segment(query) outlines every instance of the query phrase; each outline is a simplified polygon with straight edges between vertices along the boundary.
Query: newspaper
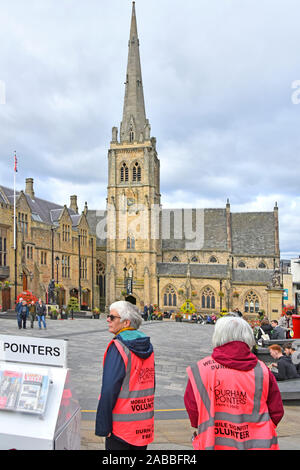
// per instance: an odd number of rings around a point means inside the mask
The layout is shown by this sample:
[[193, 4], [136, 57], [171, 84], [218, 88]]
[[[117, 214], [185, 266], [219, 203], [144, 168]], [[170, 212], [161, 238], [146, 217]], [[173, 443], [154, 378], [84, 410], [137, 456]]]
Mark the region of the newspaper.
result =
[[13, 371], [9, 370], [0, 370], [0, 410], [9, 410], [39, 414], [43, 414], [46, 406], [50, 381], [48, 375], [39, 373]]

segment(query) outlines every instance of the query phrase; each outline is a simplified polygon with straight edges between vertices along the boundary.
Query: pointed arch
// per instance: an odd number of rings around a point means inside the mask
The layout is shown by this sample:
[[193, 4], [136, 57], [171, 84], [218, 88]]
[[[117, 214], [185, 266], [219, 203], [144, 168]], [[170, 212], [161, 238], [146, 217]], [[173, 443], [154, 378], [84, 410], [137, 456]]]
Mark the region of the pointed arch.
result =
[[245, 313], [256, 313], [259, 311], [260, 307], [261, 304], [259, 295], [257, 293], [254, 289], [250, 289], [245, 295], [244, 300], [244, 309]]
[[176, 307], [177, 305], [177, 293], [175, 287], [170, 284], [169, 284], [164, 288], [163, 293], [163, 302], [164, 306], [169, 306]]
[[216, 295], [215, 291], [211, 286], [207, 285], [202, 290], [200, 294], [201, 304], [201, 308], [204, 309], [215, 309], [216, 307]]

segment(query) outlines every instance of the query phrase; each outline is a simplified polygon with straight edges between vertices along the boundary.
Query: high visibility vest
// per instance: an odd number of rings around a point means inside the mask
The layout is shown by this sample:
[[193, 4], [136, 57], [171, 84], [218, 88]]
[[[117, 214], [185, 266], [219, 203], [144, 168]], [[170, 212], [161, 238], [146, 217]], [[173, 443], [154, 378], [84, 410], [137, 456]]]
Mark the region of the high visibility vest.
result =
[[193, 442], [194, 449], [199, 450], [257, 450], [261, 449], [278, 450], [277, 437], [274, 424], [271, 419], [268, 410], [267, 401], [269, 386], [269, 372], [264, 362], [258, 361], [256, 367], [249, 371], [241, 371], [228, 368], [218, 363], [211, 356], [203, 359], [193, 366], [186, 369], [192, 386], [198, 409], [198, 432]]
[[152, 442], [154, 438], [154, 399], [155, 383], [154, 352], [146, 359], [142, 359], [130, 351], [123, 343], [114, 338], [109, 344], [104, 355], [103, 364], [104, 364], [107, 352], [112, 343], [114, 343], [124, 361], [126, 374], [117, 400], [112, 413], [112, 423], [113, 421], [112, 433], [117, 437], [134, 446], [145, 446]]

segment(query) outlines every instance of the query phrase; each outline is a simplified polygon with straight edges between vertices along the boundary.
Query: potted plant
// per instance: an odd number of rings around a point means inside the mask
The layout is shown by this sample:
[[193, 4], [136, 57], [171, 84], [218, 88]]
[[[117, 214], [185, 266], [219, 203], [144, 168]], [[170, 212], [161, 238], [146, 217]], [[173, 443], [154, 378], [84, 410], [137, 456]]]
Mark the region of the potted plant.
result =
[[95, 307], [92, 312], [93, 312], [93, 318], [95, 319], [99, 319], [100, 317], [100, 312], [99, 308]]
[[239, 296], [239, 292], [238, 291], [234, 291], [233, 293], [233, 297], [236, 298], [240, 297]]
[[56, 308], [57, 307], [52, 306], [51, 308], [50, 306], [50, 310], [49, 314], [50, 318], [54, 319], [52, 320], [57, 320], [59, 315], [59, 313]]
[[178, 312], [176, 312], [175, 317], [175, 321], [178, 322], [182, 322], [182, 317], [183, 317], [182, 313]]

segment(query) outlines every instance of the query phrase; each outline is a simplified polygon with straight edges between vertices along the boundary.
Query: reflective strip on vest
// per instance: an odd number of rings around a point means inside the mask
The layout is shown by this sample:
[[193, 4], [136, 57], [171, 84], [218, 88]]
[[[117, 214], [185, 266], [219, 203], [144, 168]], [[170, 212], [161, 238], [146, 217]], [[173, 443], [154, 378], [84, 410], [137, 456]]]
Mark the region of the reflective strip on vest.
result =
[[[154, 382], [154, 354], [152, 353], [150, 357], [144, 360], [133, 354], [124, 344], [117, 340], [113, 341], [124, 361], [126, 372], [119, 395], [112, 414], [113, 424], [112, 433], [133, 445], [140, 446], [146, 445], [153, 441], [154, 435], [154, 393], [155, 389]], [[153, 385], [144, 389], [142, 388], [143, 380], [143, 376], [139, 379], [136, 374], [138, 370], [142, 370], [145, 365], [145, 371], [150, 373], [144, 377], [144, 385]]]
[[[199, 363], [187, 369], [194, 390], [194, 383], [198, 391], [202, 402], [201, 405], [205, 407], [208, 417], [204, 422], [198, 423], [198, 435], [199, 437], [210, 429], [215, 427], [215, 423], [219, 421], [229, 423], [228, 427], [225, 425], [222, 433], [229, 436], [234, 433], [230, 424], [237, 425], [250, 424], [260, 424], [267, 427], [269, 422], [271, 430], [276, 429], [271, 420], [268, 411], [260, 412], [263, 391], [264, 377], [264, 372], [259, 361], [254, 369], [254, 376], [255, 382], [254, 387], [253, 408], [250, 413], [242, 413], [238, 414], [225, 412], [220, 412], [216, 411], [212, 417], [211, 411], [212, 407], [211, 399], [202, 379], [200, 372], [199, 367], [203, 367], [200, 360]], [[214, 446], [205, 447], [206, 450], [214, 449], [216, 445], [223, 448], [246, 449], [270, 449], [271, 447], [278, 448], [275, 430], [269, 439], [246, 439], [242, 442], [228, 437], [214, 436]], [[199, 418], [200, 420], [200, 413], [198, 409]]]

